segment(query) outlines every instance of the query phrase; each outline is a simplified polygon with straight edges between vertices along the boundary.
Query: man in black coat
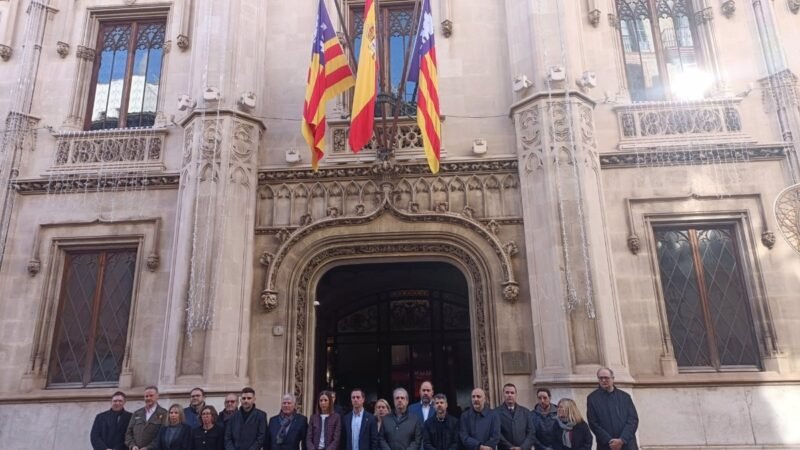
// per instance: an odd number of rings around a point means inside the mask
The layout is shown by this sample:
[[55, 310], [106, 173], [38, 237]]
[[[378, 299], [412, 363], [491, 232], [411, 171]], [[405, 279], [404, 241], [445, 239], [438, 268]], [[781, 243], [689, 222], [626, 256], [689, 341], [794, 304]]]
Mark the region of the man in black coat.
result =
[[614, 372], [608, 368], [600, 368], [597, 373], [599, 388], [592, 392], [587, 399], [587, 417], [590, 428], [597, 438], [597, 450], [638, 450], [638, 447], [635, 434], [638, 427], [638, 415], [630, 395], [614, 387]]
[[536, 431], [530, 410], [518, 404], [516, 400], [517, 393], [515, 384], [508, 383], [503, 386], [504, 403], [495, 408], [495, 412], [500, 418], [500, 440], [498, 446], [498, 450], [530, 450], [538, 441], [536, 437]]
[[489, 407], [484, 389], [476, 388], [472, 391], [471, 398], [471, 407], [462, 414], [459, 424], [459, 436], [461, 443], [466, 450], [496, 450], [500, 440], [500, 421], [498, 416]]
[[255, 391], [249, 387], [245, 387], [241, 393], [241, 406], [225, 428], [225, 450], [260, 450], [264, 447], [266, 439], [267, 423], [267, 417], [265, 412], [255, 407]]
[[126, 394], [120, 391], [116, 391], [112, 396], [110, 410], [100, 413], [96, 416], [91, 430], [90, 437], [93, 450], [126, 450], [125, 442], [125, 435], [132, 413], [125, 410]]
[[364, 409], [364, 393], [361, 389], [357, 388], [352, 390], [350, 395], [351, 401], [352, 411], [344, 415], [342, 423], [342, 448], [345, 450], [379, 450], [379, 440], [377, 428], [377, 421], [375, 417]]
[[458, 420], [447, 413], [448, 403], [445, 395], [440, 393], [433, 396], [432, 402], [435, 412], [425, 422], [423, 426], [423, 442], [424, 450], [459, 450]]
[[296, 399], [293, 394], [287, 393], [282, 398], [280, 413], [270, 419], [268, 427], [269, 435], [267, 445], [264, 447], [271, 450], [307, 450], [306, 439], [308, 427], [308, 423], [307, 418], [296, 411]]

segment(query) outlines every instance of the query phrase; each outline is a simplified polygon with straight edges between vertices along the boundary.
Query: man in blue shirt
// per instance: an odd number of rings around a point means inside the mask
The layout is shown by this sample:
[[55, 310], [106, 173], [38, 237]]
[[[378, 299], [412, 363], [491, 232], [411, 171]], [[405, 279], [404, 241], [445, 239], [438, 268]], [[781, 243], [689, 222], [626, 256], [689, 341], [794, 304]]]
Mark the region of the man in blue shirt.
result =
[[377, 429], [377, 421], [375, 417], [364, 409], [364, 393], [361, 389], [357, 388], [351, 391], [351, 399], [352, 411], [344, 415], [342, 425], [342, 429], [344, 445], [344, 450], [378, 450], [379, 445], [379, 441]]

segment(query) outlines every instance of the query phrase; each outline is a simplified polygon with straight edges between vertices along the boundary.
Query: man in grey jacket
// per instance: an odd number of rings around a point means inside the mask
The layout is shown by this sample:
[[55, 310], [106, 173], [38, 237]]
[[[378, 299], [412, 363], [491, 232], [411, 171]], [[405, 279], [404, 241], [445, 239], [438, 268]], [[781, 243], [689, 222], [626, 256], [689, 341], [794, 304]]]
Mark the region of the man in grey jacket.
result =
[[495, 408], [495, 413], [500, 417], [500, 440], [498, 444], [498, 450], [531, 450], [532, 446], [537, 443], [536, 432], [532, 416], [530, 410], [518, 404], [516, 399], [517, 395], [516, 385], [508, 383], [503, 386], [504, 403]]
[[420, 450], [422, 439], [422, 425], [418, 416], [409, 414], [407, 410], [408, 406], [408, 392], [402, 388], [396, 388], [393, 393], [395, 409], [394, 414], [389, 414], [383, 418], [381, 430], [381, 446], [382, 450]]

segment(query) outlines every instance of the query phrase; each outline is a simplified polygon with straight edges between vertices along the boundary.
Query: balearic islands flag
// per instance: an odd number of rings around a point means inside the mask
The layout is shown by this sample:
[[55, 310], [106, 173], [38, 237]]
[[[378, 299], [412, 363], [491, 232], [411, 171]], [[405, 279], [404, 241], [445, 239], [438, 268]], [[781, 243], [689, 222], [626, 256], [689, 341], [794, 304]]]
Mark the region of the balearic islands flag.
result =
[[311, 150], [312, 156], [312, 167], [315, 172], [318, 168], [319, 160], [324, 156], [325, 118], [325, 107], [327, 101], [354, 85], [355, 81], [341, 45], [332, 25], [323, 0], [319, 0], [316, 31], [312, 49], [311, 60], [308, 73], [301, 131]]
[[358, 63], [357, 76], [351, 116], [351, 123], [349, 135], [349, 143], [353, 152], [358, 153], [371, 139], [373, 134], [378, 65], [377, 54], [377, 39], [375, 6], [373, 0], [365, 0], [365, 16]]
[[438, 89], [438, 76], [434, 37], [434, 28], [430, 0], [423, 0], [422, 13], [420, 19], [419, 29], [410, 63], [408, 81], [416, 81], [418, 85], [417, 90], [417, 122], [422, 134], [426, 156], [431, 172], [435, 174], [439, 171], [441, 136], [441, 126]]

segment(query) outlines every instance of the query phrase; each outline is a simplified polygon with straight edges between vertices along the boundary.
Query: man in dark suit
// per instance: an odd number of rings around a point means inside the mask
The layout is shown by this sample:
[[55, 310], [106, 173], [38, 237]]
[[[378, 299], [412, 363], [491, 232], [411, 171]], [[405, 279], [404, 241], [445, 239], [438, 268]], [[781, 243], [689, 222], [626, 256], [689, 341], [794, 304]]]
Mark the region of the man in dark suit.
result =
[[420, 396], [420, 401], [409, 406], [408, 412], [412, 415], [416, 415], [420, 419], [420, 423], [423, 424], [426, 420], [434, 415], [434, 409], [432, 401], [433, 395], [433, 384], [429, 381], [423, 381], [420, 386], [419, 394]]
[[265, 412], [255, 407], [255, 391], [249, 387], [245, 387], [241, 393], [241, 405], [225, 428], [225, 450], [261, 450], [265, 444], [267, 427], [267, 417]]
[[351, 391], [351, 399], [352, 411], [344, 415], [342, 427], [344, 450], [378, 450], [379, 446], [379, 439], [377, 429], [377, 421], [375, 417], [364, 409], [364, 404], [365, 398], [364, 393], [361, 389], [357, 388]]
[[145, 406], [133, 413], [126, 432], [125, 443], [130, 450], [138, 450], [150, 447], [154, 442], [162, 426], [166, 424], [167, 418], [167, 410], [161, 407], [158, 403], [159, 394], [156, 386], [147, 386], [144, 392], [144, 400]]
[[452, 416], [447, 413], [448, 404], [446, 396], [440, 393], [433, 396], [433, 402], [436, 413], [423, 424], [423, 444], [424, 450], [459, 450], [459, 440], [458, 419]]
[[306, 450], [306, 438], [308, 426], [307, 418], [296, 411], [296, 399], [293, 394], [287, 393], [282, 398], [280, 413], [270, 419], [268, 427], [269, 436], [268, 443], [265, 447], [271, 450]]
[[515, 384], [508, 383], [503, 386], [504, 403], [494, 409], [500, 418], [500, 440], [498, 444], [498, 450], [531, 450], [532, 446], [538, 444], [534, 423], [530, 410], [518, 404], [516, 400], [517, 393]]
[[614, 372], [609, 368], [602, 368], [597, 371], [599, 387], [587, 397], [587, 421], [597, 440], [597, 450], [638, 450], [636, 435], [639, 420], [637, 411], [630, 395], [616, 388], [614, 384]]
[[126, 400], [126, 396], [122, 391], [117, 391], [111, 396], [111, 409], [100, 413], [96, 416], [91, 430], [90, 437], [93, 450], [127, 450], [125, 443], [125, 434], [132, 414], [124, 409]]

